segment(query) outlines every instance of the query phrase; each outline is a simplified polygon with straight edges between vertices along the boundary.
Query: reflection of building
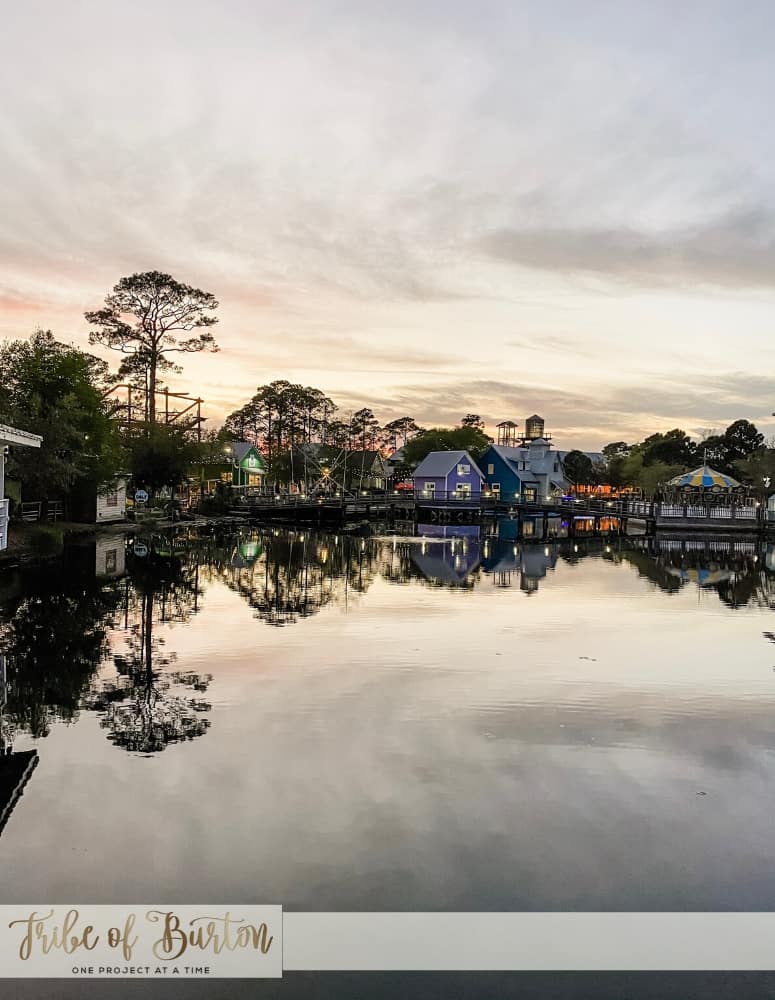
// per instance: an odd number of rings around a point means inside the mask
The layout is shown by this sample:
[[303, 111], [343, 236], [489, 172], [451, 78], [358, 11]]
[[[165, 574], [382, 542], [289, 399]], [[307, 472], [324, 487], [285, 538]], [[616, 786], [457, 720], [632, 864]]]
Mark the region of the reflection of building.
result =
[[6, 697], [5, 660], [0, 654], [0, 836], [12, 812], [21, 796], [28, 781], [38, 762], [37, 750], [13, 753], [7, 743], [3, 722], [3, 713]]
[[467, 585], [468, 578], [481, 563], [481, 546], [478, 526], [451, 526], [417, 525], [420, 536], [417, 543], [412, 545], [411, 556], [412, 561], [421, 574], [430, 582], [455, 587]]
[[123, 534], [98, 535], [95, 545], [95, 576], [100, 577], [114, 578], [123, 576], [125, 572], [125, 539]]
[[488, 539], [485, 545], [485, 557], [483, 565], [486, 573], [493, 576], [497, 585], [503, 587], [511, 586], [512, 574], [519, 574], [520, 589], [530, 594], [538, 589], [539, 581], [545, 577], [548, 570], [555, 567], [559, 555], [554, 547], [544, 546], [520, 546], [511, 541]]

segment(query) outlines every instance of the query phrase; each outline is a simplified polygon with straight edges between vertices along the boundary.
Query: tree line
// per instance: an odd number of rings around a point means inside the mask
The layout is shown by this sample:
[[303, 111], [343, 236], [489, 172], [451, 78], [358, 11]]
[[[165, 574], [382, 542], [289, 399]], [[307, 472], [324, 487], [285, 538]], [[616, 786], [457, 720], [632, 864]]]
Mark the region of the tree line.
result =
[[[195, 435], [193, 424], [170, 424], [160, 419], [156, 405], [157, 393], [165, 389], [164, 375], [180, 371], [179, 355], [219, 350], [211, 329], [217, 322], [218, 301], [213, 295], [155, 270], [122, 278], [105, 297], [103, 307], [85, 312], [91, 344], [106, 347], [121, 355], [115, 371], [98, 357], [57, 340], [51, 331], [37, 330], [29, 339], [6, 342], [0, 348], [0, 421], [43, 435], [41, 451], [17, 450], [10, 458], [7, 478], [20, 480], [25, 495], [33, 499], [62, 498], [80, 483], [106, 484], [119, 471], [128, 471], [136, 481], [154, 490], [183, 482], [195, 462], [222, 461], [224, 442], [235, 439], [253, 442], [263, 453], [275, 479], [287, 474], [289, 452], [302, 445], [316, 443], [335, 449], [393, 452], [399, 449], [404, 459], [398, 474], [407, 474], [432, 450], [467, 450], [477, 460], [491, 443], [479, 414], [465, 413], [458, 426], [424, 428], [409, 414], [381, 423], [369, 407], [347, 413], [320, 389], [279, 379], [258, 387], [252, 398], [228, 416], [221, 430]], [[637, 443], [612, 442], [603, 449], [603, 460], [597, 464], [579, 450], [567, 454], [564, 465], [567, 478], [576, 483], [606, 482], [616, 487], [634, 485], [651, 494], [658, 484], [707, 458], [714, 467], [752, 484], [775, 478], [775, 452], [751, 422], [737, 419], [723, 431], [696, 442], [681, 428], [654, 434]], [[129, 426], [112, 391], [119, 383], [131, 385], [143, 402], [141, 417]]]

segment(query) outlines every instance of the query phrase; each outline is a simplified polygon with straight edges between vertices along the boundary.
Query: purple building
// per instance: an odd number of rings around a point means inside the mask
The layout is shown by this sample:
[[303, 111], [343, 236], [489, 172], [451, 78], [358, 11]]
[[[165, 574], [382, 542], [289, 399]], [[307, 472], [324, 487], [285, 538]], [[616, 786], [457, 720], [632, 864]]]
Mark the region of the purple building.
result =
[[474, 499], [478, 502], [480, 498], [484, 476], [467, 451], [433, 451], [418, 466], [414, 473], [415, 496], [419, 500], [461, 500]]

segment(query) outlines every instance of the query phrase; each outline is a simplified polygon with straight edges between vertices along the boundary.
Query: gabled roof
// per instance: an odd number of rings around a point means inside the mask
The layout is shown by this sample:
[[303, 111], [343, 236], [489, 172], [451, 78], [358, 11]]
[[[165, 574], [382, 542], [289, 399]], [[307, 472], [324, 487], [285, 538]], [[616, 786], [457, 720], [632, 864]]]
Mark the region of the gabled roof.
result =
[[435, 478], [446, 477], [457, 464], [463, 461], [471, 464], [473, 471], [483, 478], [481, 471], [476, 463], [464, 449], [459, 451], [436, 451], [430, 452], [414, 471], [414, 478]]
[[239, 462], [252, 450], [258, 451], [253, 444], [247, 442], [233, 441], [231, 444], [231, 449], [233, 457], [236, 462]]
[[494, 445], [487, 451], [494, 451], [505, 461], [509, 462], [528, 459], [530, 453], [526, 447], [521, 447]]
[[364, 450], [360, 451], [351, 451], [347, 453], [347, 459], [348, 469], [351, 468], [361, 466], [365, 469], [371, 469], [377, 460], [384, 466], [384, 460], [381, 454], [378, 450]]

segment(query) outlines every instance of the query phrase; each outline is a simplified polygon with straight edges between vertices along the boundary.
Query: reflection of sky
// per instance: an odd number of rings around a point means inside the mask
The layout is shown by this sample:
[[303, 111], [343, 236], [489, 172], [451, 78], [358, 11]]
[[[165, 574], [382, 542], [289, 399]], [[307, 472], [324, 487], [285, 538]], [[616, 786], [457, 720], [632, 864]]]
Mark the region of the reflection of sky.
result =
[[559, 561], [550, 580], [531, 601], [487, 577], [472, 591], [394, 585], [378, 578], [355, 605], [337, 605], [284, 630], [266, 628], [236, 594], [217, 582], [208, 585], [201, 611], [189, 624], [160, 628], [179, 670], [213, 673], [209, 735], [146, 760], [113, 748], [88, 712], [73, 727], [58, 726], [40, 746], [41, 762], [4, 835], [0, 892], [4, 901], [74, 897], [105, 901], [279, 899], [289, 908], [771, 908], [775, 882], [771, 835], [775, 692], [773, 647], [762, 639], [771, 615], [758, 608], [730, 611], [716, 600], [698, 602], [694, 586], [666, 596], [625, 565], [590, 559], [572, 565]]
[[[121, 5], [20, 3], [3, 25], [0, 191], [0, 335], [16, 337], [40, 325], [84, 345], [84, 317], [122, 275], [156, 267], [214, 292], [220, 301], [219, 354], [190, 357], [171, 386], [203, 395], [209, 417], [222, 417], [273, 377], [322, 387], [346, 408], [370, 405], [383, 422], [408, 412], [425, 425], [456, 420], [470, 409], [482, 414], [491, 429], [498, 420], [542, 413], [565, 445], [593, 447], [679, 425], [697, 433], [747, 415], [772, 432], [772, 309], [775, 239], [770, 117], [772, 4], [698, 4], [640, 3], [413, 3], [373, 4], [344, 0], [298, 5], [243, 0], [135, 1], [130, 32]], [[137, 39], [142, 39], [143, 72], [137, 72]], [[729, 343], [735, 344], [735, 371], [729, 372]]]

